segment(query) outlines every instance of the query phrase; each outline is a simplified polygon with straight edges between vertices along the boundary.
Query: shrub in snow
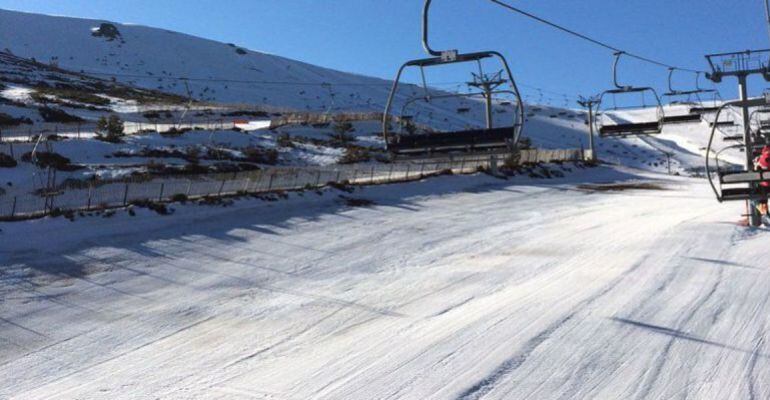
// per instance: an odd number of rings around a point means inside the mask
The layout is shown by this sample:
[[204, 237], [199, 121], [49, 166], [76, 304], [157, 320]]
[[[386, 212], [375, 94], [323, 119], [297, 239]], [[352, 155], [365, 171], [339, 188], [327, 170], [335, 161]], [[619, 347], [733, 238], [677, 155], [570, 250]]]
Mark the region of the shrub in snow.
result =
[[502, 166], [504, 169], [514, 171], [520, 167], [521, 155], [520, 151], [515, 151], [508, 156], [504, 161]]
[[77, 116], [72, 115], [60, 109], [56, 108], [45, 107], [41, 107], [38, 111], [41, 116], [45, 122], [56, 123], [76, 123], [83, 122], [85, 120]]
[[110, 100], [82, 89], [67, 87], [59, 87], [53, 88], [41, 85], [37, 87], [35, 92], [31, 93], [32, 99], [39, 103], [45, 104], [49, 103], [68, 104], [57, 99], [64, 99], [74, 102], [98, 106], [109, 106]]
[[355, 191], [354, 187], [350, 185], [349, 181], [346, 180], [342, 182], [328, 182], [326, 185], [329, 187], [342, 191], [349, 193], [351, 193]]
[[293, 148], [295, 147], [294, 143], [291, 139], [290, 135], [287, 133], [281, 133], [279, 134], [278, 134], [276, 142], [279, 147], [289, 148]]
[[17, 126], [23, 124], [31, 124], [33, 123], [31, 119], [24, 117], [20, 117], [16, 118], [8, 114], [0, 113], [0, 127]]
[[206, 150], [206, 158], [211, 159], [217, 160], [230, 159], [232, 155], [228, 152], [222, 149], [212, 147], [208, 147]]
[[104, 141], [115, 143], [121, 142], [121, 139], [124, 135], [124, 123], [118, 116], [113, 114], [108, 117], [101, 116], [97, 122], [96, 129], [97, 138]]
[[374, 201], [367, 199], [347, 197], [348, 196], [340, 196], [344, 201], [347, 206], [352, 207], [368, 207], [372, 206], [376, 204]]
[[245, 161], [261, 164], [266, 164], [273, 165], [277, 163], [278, 159], [278, 152], [274, 149], [267, 149], [259, 147], [246, 147], [241, 150], [244, 156]]
[[349, 134], [354, 131], [353, 125], [350, 122], [344, 121], [335, 123], [333, 127], [332, 126], [333, 133], [330, 135], [332, 139], [340, 144], [346, 144], [352, 142], [356, 140], [355, 136]]
[[0, 153], [0, 168], [12, 168], [17, 166], [17, 163], [15, 159], [9, 155], [4, 153]]
[[149, 120], [153, 120], [160, 119], [160, 113], [156, 111], [147, 111], [142, 114], [144, 118], [148, 119]]
[[245, 49], [239, 48], [237, 48], [236, 51], [237, 54], [242, 55], [246, 55], [248, 53]]
[[70, 159], [54, 152], [36, 152], [33, 157], [32, 152], [27, 152], [22, 155], [21, 159], [25, 162], [30, 162], [42, 168], [53, 168], [60, 171], [72, 171], [82, 169], [82, 166], [72, 164]]
[[240, 116], [263, 117], [268, 117], [271, 115], [265, 111], [243, 110], [236, 110], [238, 111], [226, 112], [219, 114], [223, 116], [236, 117]]
[[366, 148], [358, 146], [349, 146], [345, 148], [345, 152], [341, 159], [337, 162], [340, 164], [350, 164], [366, 162], [370, 160], [371, 156], [369, 152]]
[[177, 137], [182, 135], [187, 132], [191, 131], [191, 129], [189, 128], [179, 128], [173, 127], [166, 131], [159, 132], [160, 135], [166, 137]]
[[171, 197], [171, 201], [175, 202], [179, 202], [184, 203], [188, 200], [188, 196], [187, 195], [182, 193], [177, 193], [179, 194], [176, 194]]
[[188, 147], [185, 151], [185, 159], [190, 162], [196, 164], [198, 163], [200, 158], [201, 152], [199, 148], [197, 147]]
[[168, 208], [165, 204], [156, 202], [149, 200], [136, 200], [131, 202], [132, 207], [133, 206], [150, 209], [160, 215], [168, 215], [174, 212], [173, 210]]
[[417, 127], [415, 123], [410, 119], [406, 119], [402, 121], [403, 125], [403, 128], [405, 132], [410, 135], [418, 133], [417, 132]]

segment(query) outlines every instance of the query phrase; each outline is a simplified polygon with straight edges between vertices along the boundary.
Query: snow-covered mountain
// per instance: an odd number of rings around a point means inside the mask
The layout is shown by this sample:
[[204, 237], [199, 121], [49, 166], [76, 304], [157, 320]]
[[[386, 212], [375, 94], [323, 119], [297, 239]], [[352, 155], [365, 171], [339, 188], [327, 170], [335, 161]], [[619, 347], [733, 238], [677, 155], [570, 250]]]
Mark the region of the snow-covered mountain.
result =
[[[88, 79], [122, 83], [128, 86], [177, 95], [177, 107], [190, 95], [197, 101], [212, 103], [216, 106], [245, 104], [249, 106], [317, 113], [382, 112], [391, 84], [386, 80], [337, 71], [228, 44], [162, 29], [97, 20], [52, 16], [0, 10], [0, 51], [41, 64], [25, 64], [34, 76], [49, 76], [45, 67], [72, 72], [78, 80], [78, 74], [88, 75]], [[674, 171], [685, 172], [701, 166], [708, 132], [708, 123], [694, 123], [666, 127], [663, 135], [652, 138], [600, 140], [597, 145], [603, 159], [639, 167], [667, 171], [671, 157]], [[457, 129], [484, 124], [484, 110], [481, 102], [466, 98], [435, 99], [429, 103], [408, 103], [408, 96], [420, 93], [421, 88], [405, 84], [396, 98], [394, 113], [412, 116], [416, 122], [438, 129]], [[535, 146], [549, 148], [588, 147], [588, 142], [585, 112], [538, 105], [528, 105], [524, 134]], [[39, 87], [10, 82], [0, 68], [0, 80], [8, 86], [0, 92], [0, 97], [19, 96], [22, 101]], [[513, 107], [506, 101], [498, 101], [493, 115], [497, 126], [510, 123]], [[624, 117], [629, 120], [654, 118], [654, 108]], [[10, 106], [3, 106], [3, 111], [14, 117], [25, 117], [31, 113]], [[68, 108], [64, 109], [93, 121], [98, 115], [78, 109]], [[138, 109], [124, 119], [143, 122], [142, 110]], [[293, 134], [298, 127], [286, 127], [286, 133]], [[124, 103], [112, 101], [113, 110]], [[394, 70], [402, 60], [393, 60]], [[4, 57], [0, 57], [0, 66], [4, 65]], [[43, 93], [55, 97], [58, 93]]]
[[155, 89], [187, 96], [185, 82], [177, 78], [189, 78], [189, 90], [196, 99], [228, 103], [261, 104], [298, 109], [325, 110], [330, 106], [329, 97], [333, 94], [335, 107], [349, 110], [374, 108], [371, 102], [380, 101], [379, 107], [389, 88], [388, 81], [328, 69], [274, 55], [257, 52], [237, 46], [162, 29], [97, 20], [42, 15], [4, 10], [0, 10], [0, 51], [58, 66], [64, 69], [100, 75], [106, 78], [115, 77], [118, 81], [145, 88]]

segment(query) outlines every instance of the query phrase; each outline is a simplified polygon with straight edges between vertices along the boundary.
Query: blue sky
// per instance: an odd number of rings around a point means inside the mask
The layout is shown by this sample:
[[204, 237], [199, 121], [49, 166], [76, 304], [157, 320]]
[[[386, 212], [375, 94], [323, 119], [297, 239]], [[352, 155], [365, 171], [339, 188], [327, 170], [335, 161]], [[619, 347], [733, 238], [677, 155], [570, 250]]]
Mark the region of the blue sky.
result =
[[[419, 44], [421, 0], [68, 0], [0, 0], [0, 8], [128, 22], [164, 28], [227, 42], [332, 68], [391, 79], [400, 64], [408, 59], [425, 56]], [[684, 67], [706, 69], [704, 53], [770, 47], [762, 0], [581, 0], [507, 0], [511, 4], [626, 50]], [[485, 0], [434, 0], [434, 47], [451, 47], [466, 51], [494, 49], [505, 54], [526, 94], [536, 99], [540, 94], [534, 87], [544, 88], [543, 97], [561, 105], [565, 100], [559, 93], [571, 95], [597, 93], [611, 84], [611, 52], [594, 46], [507, 11]], [[663, 91], [666, 85], [667, 70], [631, 60], [623, 63], [622, 80], [635, 85], [652, 85]], [[735, 94], [735, 80], [729, 79], [718, 87], [727, 97]], [[677, 75], [677, 82], [683, 89], [694, 80], [693, 74]], [[752, 82], [753, 93], [759, 93], [767, 84], [759, 79]], [[436, 81], [452, 81], [466, 78], [438, 75]]]

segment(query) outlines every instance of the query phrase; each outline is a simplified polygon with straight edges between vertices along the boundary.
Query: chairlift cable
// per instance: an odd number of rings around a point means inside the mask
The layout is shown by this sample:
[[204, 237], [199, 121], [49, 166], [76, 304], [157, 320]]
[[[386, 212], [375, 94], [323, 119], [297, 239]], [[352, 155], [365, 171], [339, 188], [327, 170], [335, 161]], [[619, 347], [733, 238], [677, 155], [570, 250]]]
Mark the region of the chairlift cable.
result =
[[500, 0], [488, 0], [491, 2], [509, 10], [520, 14], [524, 16], [537, 21], [574, 36], [599, 46], [610, 50], [614, 52], [621, 52], [628, 56], [648, 63], [667, 68], [675, 68], [681, 71], [686, 71], [694, 73], [706, 73], [704, 71], [673, 66], [666, 63], [625, 51], [616, 47], [565, 27], [537, 16], [533, 14], [513, 6]]

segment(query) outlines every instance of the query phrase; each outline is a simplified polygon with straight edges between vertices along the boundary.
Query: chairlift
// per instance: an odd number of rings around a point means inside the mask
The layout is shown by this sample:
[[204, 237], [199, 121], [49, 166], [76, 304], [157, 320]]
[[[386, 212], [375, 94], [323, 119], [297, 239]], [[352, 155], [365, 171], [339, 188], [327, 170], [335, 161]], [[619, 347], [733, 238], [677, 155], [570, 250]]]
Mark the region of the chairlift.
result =
[[689, 106], [686, 114], [672, 115], [666, 115], [663, 120], [663, 124], [673, 124], [697, 122], [701, 121], [701, 113], [692, 113], [692, 109], [702, 106], [702, 100], [699, 94], [715, 92], [714, 90], [702, 89], [698, 87], [698, 83], [700, 72], [696, 72], [696, 88], [691, 90], [677, 90], [673, 88], [673, 75], [677, 68], [669, 67], [668, 84], [669, 91], [663, 94], [662, 99], [665, 103], [665, 99], [672, 99], [668, 103], [672, 105], [685, 106]]
[[706, 101], [701, 98], [704, 97], [699, 95], [699, 105], [695, 107], [690, 108], [690, 114], [696, 113], [702, 115], [716, 112], [723, 101], [721, 96], [718, 90], [714, 89], [705, 89], [700, 87], [699, 79], [702, 72], [696, 72], [696, 90], [700, 90], [702, 95], [703, 94], [711, 95], [712, 99], [709, 101], [710, 105], [706, 105]]
[[[718, 126], [714, 123], [706, 150], [706, 172], [711, 187], [719, 202], [730, 201], [761, 201], [770, 197], [770, 189], [759, 184], [770, 181], [770, 171], [738, 169], [734, 167], [728, 168], [721, 165], [719, 156], [725, 151], [731, 149], [738, 149], [752, 152], [752, 158], [767, 142], [756, 131], [752, 133], [751, 143], [755, 143], [749, 148], [741, 136], [740, 143], [724, 147], [718, 151], [714, 151], [714, 139]], [[729, 107], [760, 107], [764, 108], [770, 105], [770, 97], [761, 97], [742, 101], [734, 101], [725, 103], [719, 107], [716, 113], [717, 120], [723, 111]], [[731, 136], [729, 141], [738, 141], [736, 137]]]
[[[611, 137], [621, 137], [656, 134], [661, 132], [665, 116], [661, 100], [656, 91], [650, 87], [636, 87], [628, 85], [619, 85], [617, 77], [617, 71], [619, 62], [624, 52], [616, 52], [613, 66], [613, 81], [615, 88], [604, 91], [599, 97], [599, 110], [595, 116], [594, 120], [594, 124], [598, 129], [599, 135], [604, 138]], [[623, 122], [619, 123], [611, 119], [607, 112], [610, 109], [602, 107], [605, 97], [609, 95], [613, 97], [620, 95], [638, 94], [642, 95], [642, 100], [645, 93], [651, 93], [657, 105], [656, 110], [657, 119], [653, 121], [641, 122]], [[613, 110], [618, 110], [619, 108], [615, 102]], [[646, 105], [642, 103], [642, 108]], [[637, 108], [635, 107], [625, 107], [628, 108]]]
[[751, 125], [754, 129], [755, 135], [763, 137], [770, 135], [770, 107], [762, 107], [752, 111], [750, 115], [750, 121]]
[[[715, 116], [714, 120], [709, 121], [709, 127], [716, 127], [723, 128], [727, 127], [728, 128], [737, 127], [737, 124], [735, 120], [735, 116], [731, 113], [727, 115], [726, 119], [720, 119], [721, 114]], [[717, 112], [719, 109], [717, 107]]]
[[[506, 59], [501, 53], [494, 51], [486, 51], [470, 53], [460, 53], [456, 50], [435, 51], [429, 46], [428, 29], [429, 11], [432, 0], [425, 0], [423, 11], [422, 43], [425, 50], [432, 57], [408, 61], [399, 68], [388, 98], [383, 118], [383, 134], [387, 150], [395, 157], [456, 151], [468, 153], [497, 150], [512, 150], [516, 148], [524, 123], [524, 108], [520, 93]], [[428, 128], [421, 128], [413, 118], [406, 123], [401, 123], [399, 132], [391, 132], [390, 122], [394, 119], [391, 114], [401, 81], [402, 75], [407, 68], [417, 68], [421, 72], [423, 93], [409, 97], [404, 102], [401, 115], [405, 113], [408, 106], [415, 104], [429, 104], [437, 99], [482, 97], [486, 104], [486, 123], [484, 128], [467, 127], [463, 130], [447, 132], [442, 132]], [[464, 94], [442, 92], [431, 90], [427, 84], [425, 71], [430, 68], [465, 63], [477, 63], [480, 74], [474, 76], [474, 81], [468, 83], [469, 92]], [[515, 109], [510, 126], [495, 127], [493, 120], [493, 96], [509, 96]], [[482, 60], [498, 60], [503, 69], [491, 77], [482, 72]]]

